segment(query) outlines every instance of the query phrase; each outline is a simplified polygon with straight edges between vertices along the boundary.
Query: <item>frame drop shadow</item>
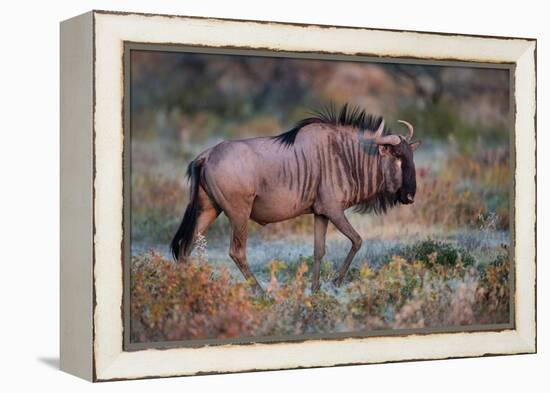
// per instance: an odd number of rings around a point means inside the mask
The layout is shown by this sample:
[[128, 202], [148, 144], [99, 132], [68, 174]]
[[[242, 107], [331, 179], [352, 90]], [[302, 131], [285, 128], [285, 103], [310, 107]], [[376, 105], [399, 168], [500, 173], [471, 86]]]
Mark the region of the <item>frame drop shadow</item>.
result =
[[60, 369], [60, 360], [58, 356], [54, 357], [41, 357], [37, 358], [38, 361], [43, 364], [53, 369], [58, 370]]

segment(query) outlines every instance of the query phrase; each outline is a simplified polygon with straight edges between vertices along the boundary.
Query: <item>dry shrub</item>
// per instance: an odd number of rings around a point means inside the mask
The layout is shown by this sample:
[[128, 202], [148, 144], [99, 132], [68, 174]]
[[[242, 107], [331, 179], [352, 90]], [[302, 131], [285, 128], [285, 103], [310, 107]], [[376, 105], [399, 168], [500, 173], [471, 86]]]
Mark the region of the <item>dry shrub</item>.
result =
[[426, 226], [435, 225], [450, 229], [464, 227], [477, 228], [480, 224], [480, 218], [483, 220], [490, 216], [496, 217], [496, 229], [509, 229], [509, 190], [510, 172], [508, 150], [503, 148], [484, 148], [480, 146], [472, 153], [457, 152], [452, 154], [439, 171], [434, 171], [430, 166], [417, 168], [417, 192], [414, 205], [410, 207], [398, 207], [390, 211], [383, 219], [384, 224], [394, 223], [398, 224], [407, 221]]
[[436, 224], [446, 227], [450, 227], [473, 226], [478, 216], [483, 213], [485, 209], [482, 197], [478, 194], [468, 189], [462, 190], [457, 190], [456, 182], [451, 181], [447, 181], [437, 176], [436, 178], [423, 182], [419, 186], [419, 197], [415, 202], [414, 211], [424, 223]]
[[483, 186], [488, 187], [505, 188], [510, 180], [509, 153], [507, 148], [500, 147], [491, 149], [478, 146], [477, 150], [472, 154], [458, 154], [450, 158], [447, 166], [449, 173], [456, 172], [458, 176], [470, 179]]
[[131, 203], [132, 237], [133, 241], [161, 242], [166, 243], [170, 240], [174, 233], [180, 219], [185, 208], [186, 196], [186, 191], [181, 183], [169, 178], [157, 175], [148, 174], [146, 175], [134, 175], [132, 178]]
[[381, 224], [388, 225], [392, 224], [401, 226], [403, 222], [410, 222], [424, 227], [437, 226], [448, 228], [470, 227], [475, 226], [477, 218], [486, 211], [482, 195], [469, 189], [459, 189], [457, 186], [459, 178], [451, 180], [443, 177], [438, 173], [432, 173], [430, 169], [426, 167], [417, 168], [417, 192], [413, 206], [398, 206], [389, 211], [385, 216], [379, 219]]
[[163, 214], [164, 215], [181, 214], [182, 209], [187, 191], [180, 182], [158, 175], [149, 174], [147, 175], [136, 175], [132, 177], [132, 190], [131, 194], [132, 198], [132, 213]]
[[[395, 322], [400, 326], [410, 317], [405, 313], [415, 313], [411, 306], [407, 304], [417, 290], [421, 288], [426, 269], [422, 263], [409, 263], [404, 259], [398, 256], [394, 256], [391, 261], [384, 266], [378, 271], [373, 271], [366, 262], [360, 269], [359, 278], [350, 284], [348, 291], [350, 301], [347, 308], [353, 317], [355, 330], [370, 330], [374, 328], [390, 328], [395, 315]], [[407, 305], [403, 315], [399, 316], [399, 310], [403, 309]], [[372, 316], [379, 317], [373, 321]]]
[[[467, 266], [460, 260], [454, 265], [436, 263], [438, 256], [434, 253], [430, 264], [420, 261], [410, 262], [398, 256], [394, 256], [390, 262], [376, 273], [366, 264], [361, 267], [359, 278], [350, 284], [348, 291], [351, 300], [347, 307], [353, 318], [353, 330], [413, 328], [432, 327], [447, 327], [486, 323], [500, 323], [507, 322], [509, 315], [509, 284], [508, 280], [509, 266], [508, 259], [504, 257], [500, 258], [498, 263], [492, 264], [485, 269]], [[373, 316], [378, 317], [372, 326]]]
[[[388, 329], [459, 326], [481, 323], [497, 323], [506, 322], [509, 315], [508, 263], [505, 257], [485, 268], [475, 269], [464, 255], [455, 255], [446, 247], [439, 245], [426, 261], [395, 256], [379, 270], [372, 270], [366, 262], [360, 267], [358, 276], [345, 289], [345, 298], [332, 296], [325, 292], [303, 296], [304, 292], [292, 287], [283, 286], [277, 297], [279, 305], [285, 305], [282, 310], [289, 312], [288, 306], [292, 303], [293, 317], [280, 319], [276, 329], [271, 330], [281, 334], [280, 326], [299, 326], [298, 332], [327, 332], [336, 329], [343, 331], [362, 331]], [[421, 253], [427, 247], [424, 241], [413, 249]], [[281, 315], [278, 311], [271, 310], [273, 319]], [[302, 275], [298, 273], [296, 280], [304, 285]], [[305, 269], [306, 265], [302, 262], [301, 269]], [[278, 280], [271, 280], [279, 285]]]
[[475, 296], [480, 323], [505, 323], [509, 321], [510, 315], [510, 270], [509, 272], [510, 261], [509, 256], [501, 255], [483, 269], [480, 269], [480, 282]]
[[309, 269], [307, 263], [304, 259], [298, 266], [293, 275], [289, 276], [285, 274], [279, 275], [283, 278], [290, 278], [285, 284], [280, 282], [278, 276], [280, 270], [289, 268], [279, 261], [273, 260], [271, 264], [271, 280], [267, 291], [270, 300], [264, 304], [262, 311], [263, 315], [259, 335], [286, 335], [312, 333], [332, 332], [340, 322], [343, 315], [343, 309], [336, 298], [324, 292], [312, 293], [308, 290], [310, 283], [305, 276]]
[[[509, 259], [505, 254], [486, 266], [466, 266], [459, 257], [454, 264], [438, 263], [437, 251], [429, 256], [429, 262], [404, 258], [396, 255], [379, 270], [373, 269], [365, 262], [353, 280], [340, 290], [334, 290], [328, 283], [316, 294], [309, 290], [311, 283], [307, 260], [302, 260], [295, 266], [289, 266], [279, 261], [272, 261], [268, 272], [270, 280], [265, 297], [255, 296], [241, 279], [232, 279], [226, 269], [215, 270], [205, 261], [191, 261], [185, 264], [172, 263], [153, 253], [142, 255], [133, 259], [131, 273], [131, 340], [137, 342], [218, 338], [274, 336], [337, 332], [356, 332], [389, 329], [444, 327], [507, 322], [509, 318]], [[335, 272], [324, 272], [325, 276]]]
[[256, 311], [249, 288], [245, 283], [231, 283], [227, 269], [222, 269], [219, 276], [214, 275], [211, 265], [192, 262], [181, 264], [172, 263], [154, 253], [133, 259], [131, 273], [131, 336], [133, 341], [140, 342], [167, 340], [226, 338], [253, 335], [258, 323]]
[[441, 178], [458, 186], [458, 194], [470, 193], [476, 195], [478, 199], [478, 209], [470, 210], [476, 217], [469, 216], [470, 221], [458, 221], [467, 225], [475, 226], [479, 224], [479, 217], [487, 217], [492, 215], [496, 216], [496, 229], [508, 229], [509, 223], [509, 197], [510, 171], [509, 152], [507, 148], [485, 148], [479, 145], [473, 153], [461, 153], [451, 156], [440, 173]]

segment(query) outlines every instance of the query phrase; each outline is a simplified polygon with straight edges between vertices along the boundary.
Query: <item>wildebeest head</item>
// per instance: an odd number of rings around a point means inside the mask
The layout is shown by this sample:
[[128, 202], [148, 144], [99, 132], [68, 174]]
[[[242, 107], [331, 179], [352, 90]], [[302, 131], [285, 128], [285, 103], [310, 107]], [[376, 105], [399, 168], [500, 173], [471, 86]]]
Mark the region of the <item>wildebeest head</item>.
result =
[[382, 157], [381, 164], [385, 182], [386, 192], [396, 195], [398, 201], [404, 204], [409, 204], [413, 203], [416, 192], [416, 174], [413, 153], [422, 141], [411, 142], [413, 134], [413, 127], [410, 123], [400, 120], [398, 121], [408, 127], [408, 134], [406, 137], [395, 135], [382, 135], [384, 125], [383, 121], [374, 135], [374, 140], [378, 147], [379, 153]]

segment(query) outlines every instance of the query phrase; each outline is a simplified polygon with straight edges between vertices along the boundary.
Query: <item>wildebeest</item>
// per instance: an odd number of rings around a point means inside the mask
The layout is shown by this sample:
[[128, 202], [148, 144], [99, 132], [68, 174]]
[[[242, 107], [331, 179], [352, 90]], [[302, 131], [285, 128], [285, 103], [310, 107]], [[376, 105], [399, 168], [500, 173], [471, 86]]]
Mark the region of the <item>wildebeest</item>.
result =
[[343, 212], [353, 206], [364, 212], [382, 212], [398, 203], [407, 204], [413, 203], [416, 191], [416, 178], [413, 152], [421, 142], [412, 142], [413, 126], [407, 122], [399, 120], [409, 129], [406, 137], [393, 134], [385, 127], [383, 118], [371, 115], [362, 110], [345, 105], [338, 111], [332, 106], [300, 121], [289, 131], [273, 137], [260, 137], [222, 142], [198, 155], [189, 165], [187, 172], [190, 183], [190, 200], [181, 223], [171, 243], [173, 257], [179, 261], [190, 255], [197, 233], [203, 234], [223, 210], [230, 222], [232, 235], [229, 254], [247, 280], [261, 291], [261, 287], [247, 264], [246, 249], [248, 219], [263, 225], [282, 221], [306, 214], [314, 214], [314, 258], [312, 290], [317, 291], [320, 285], [320, 262], [325, 253], [325, 237], [329, 221], [351, 241], [351, 248], [333, 280], [335, 285], [340, 286], [356, 253], [361, 248], [362, 240]]

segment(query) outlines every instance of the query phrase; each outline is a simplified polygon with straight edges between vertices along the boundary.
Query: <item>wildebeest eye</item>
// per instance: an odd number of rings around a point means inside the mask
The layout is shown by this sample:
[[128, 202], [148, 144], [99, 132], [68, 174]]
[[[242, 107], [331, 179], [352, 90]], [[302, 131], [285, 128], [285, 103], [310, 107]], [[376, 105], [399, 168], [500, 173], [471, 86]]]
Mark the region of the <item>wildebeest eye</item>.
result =
[[390, 150], [391, 154], [395, 157], [398, 158], [402, 157], [403, 153], [403, 152], [400, 146], [392, 146]]

